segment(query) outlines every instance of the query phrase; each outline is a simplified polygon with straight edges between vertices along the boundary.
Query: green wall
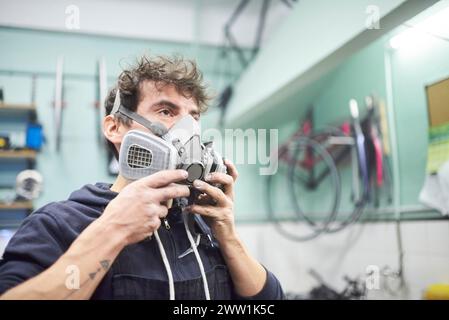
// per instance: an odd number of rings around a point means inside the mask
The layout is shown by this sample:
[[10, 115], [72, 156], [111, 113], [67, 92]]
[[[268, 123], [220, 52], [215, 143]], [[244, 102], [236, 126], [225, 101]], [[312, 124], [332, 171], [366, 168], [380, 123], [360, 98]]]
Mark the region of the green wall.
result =
[[[97, 139], [97, 122], [94, 104], [96, 97], [96, 78], [97, 62], [100, 57], [104, 57], [107, 65], [110, 88], [121, 70], [143, 53], [164, 54], [178, 53], [190, 58], [196, 59], [204, 73], [206, 81], [214, 92], [218, 93], [224, 85], [240, 71], [238, 63], [232, 63], [233, 55], [230, 66], [238, 66], [234, 69], [228, 68], [219, 74], [218, 48], [210, 46], [89, 35], [10, 28], [2, 27], [0, 31], [0, 87], [4, 88], [5, 103], [29, 103], [31, 98], [31, 78], [26, 72], [38, 73], [36, 96], [38, 119], [43, 125], [47, 141], [37, 158], [37, 169], [43, 174], [45, 181], [44, 193], [35, 203], [36, 208], [49, 202], [66, 199], [70, 192], [87, 183], [114, 180], [107, 174], [106, 152]], [[64, 82], [66, 107], [64, 108], [61, 153], [56, 153], [55, 146], [53, 112], [52, 103], [54, 95], [54, 74], [58, 55], [64, 55], [64, 71], [66, 76]], [[0, 178], [3, 183], [13, 184], [17, 170], [0, 170]], [[218, 112], [212, 109], [203, 118], [204, 126], [215, 126]], [[1, 130], [23, 130], [24, 126], [17, 122], [0, 122]]]
[[422, 43], [418, 42], [411, 48], [403, 48], [391, 53], [393, 77], [394, 100], [397, 123], [397, 129], [400, 166], [400, 173], [402, 185], [401, 200], [405, 204], [418, 202], [417, 197], [425, 179], [424, 171], [426, 167], [428, 138], [427, 140], [428, 120], [427, 105], [425, 91], [425, 86], [449, 77], [449, 42], [432, 36], [426, 36]]
[[323, 0], [304, 0], [298, 2], [274, 35], [264, 46], [260, 53], [239, 80], [234, 96], [230, 104], [228, 119], [241, 123], [245, 111], [250, 111], [248, 118], [254, 113], [262, 112], [265, 100], [270, 101], [275, 94], [308, 70], [360, 33], [366, 30], [366, 8], [371, 5], [378, 6], [380, 18], [406, 1], [400, 0], [347, 0], [343, 1]]
[[[395, 113], [396, 124], [400, 182], [401, 188], [399, 205], [404, 208], [419, 205], [418, 196], [424, 181], [427, 155], [427, 131], [428, 127], [427, 108], [424, 86], [449, 76], [449, 43], [429, 35], [425, 44], [412, 48], [393, 51], [386, 49], [389, 39], [402, 29], [397, 29], [352, 56], [327, 75], [300, 92], [294, 98], [284, 101], [261, 116], [252, 125], [256, 127], [273, 127], [279, 129], [283, 138], [295, 130], [308, 105], [304, 104], [304, 95], [315, 96], [313, 100], [315, 121], [318, 126], [349, 118], [349, 110], [348, 103], [351, 98], [356, 98], [362, 105], [366, 95], [374, 94], [383, 101], [387, 101], [385, 54], [390, 56], [391, 62], [393, 108], [389, 110]], [[251, 219], [266, 219], [267, 215], [264, 203], [264, 177], [259, 176], [257, 171], [241, 166], [242, 175], [247, 180], [238, 187], [241, 194], [249, 186], [253, 186], [252, 192], [244, 195], [238, 204], [244, 204], [243, 208], [239, 206], [239, 215]], [[293, 209], [291, 205], [284, 171], [281, 165], [279, 172], [274, 178], [277, 187], [273, 195], [280, 216], [291, 216]], [[305, 208], [312, 211], [322, 211], [329, 207], [326, 201], [330, 196], [332, 190], [323, 186], [317, 192], [309, 193], [304, 190], [298, 195], [302, 197]], [[342, 168], [343, 189], [342, 210], [350, 209], [350, 178], [348, 169]], [[277, 123], [278, 113], [288, 113], [289, 120], [280, 125]], [[418, 218], [435, 217], [435, 212], [424, 210], [417, 215]], [[393, 211], [384, 215], [371, 213], [370, 218], [394, 218]], [[381, 207], [390, 208], [384, 195]]]

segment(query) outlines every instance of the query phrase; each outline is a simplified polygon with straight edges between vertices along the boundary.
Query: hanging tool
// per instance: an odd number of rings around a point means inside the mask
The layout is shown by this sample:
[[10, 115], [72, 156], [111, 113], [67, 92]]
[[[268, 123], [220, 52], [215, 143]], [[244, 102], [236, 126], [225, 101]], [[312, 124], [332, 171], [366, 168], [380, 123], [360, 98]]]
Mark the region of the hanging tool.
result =
[[373, 96], [367, 96], [365, 99], [366, 107], [368, 111], [365, 123], [365, 134], [367, 138], [366, 142], [366, 146], [369, 151], [369, 161], [371, 180], [372, 181], [371, 186], [374, 198], [374, 204], [377, 208], [379, 205], [379, 197], [380, 189], [383, 185], [384, 179], [383, 156], [382, 143], [380, 137], [375, 107], [375, 102]]
[[106, 111], [104, 106], [107, 96], [107, 90], [108, 92], [107, 83], [107, 70], [105, 58], [102, 56], [98, 62], [97, 75], [97, 88], [96, 107], [98, 108], [97, 117], [98, 127], [97, 125], [98, 131], [98, 142], [104, 145], [105, 141], [102, 128], [103, 128], [103, 120], [106, 115]]
[[360, 170], [361, 174], [362, 181], [363, 187], [361, 196], [359, 199], [360, 202], [367, 200], [369, 192], [369, 177], [367, 164], [365, 144], [365, 138], [362, 131], [360, 123], [358, 103], [355, 99], [351, 99], [349, 103], [350, 111], [353, 121], [352, 123], [355, 136], [355, 145], [357, 152], [358, 166]]
[[56, 151], [58, 152], [60, 151], [62, 135], [62, 126], [63, 100], [64, 89], [63, 82], [63, 77], [64, 57], [60, 55], [57, 60], [56, 71], [55, 89], [54, 112], [55, 129]]

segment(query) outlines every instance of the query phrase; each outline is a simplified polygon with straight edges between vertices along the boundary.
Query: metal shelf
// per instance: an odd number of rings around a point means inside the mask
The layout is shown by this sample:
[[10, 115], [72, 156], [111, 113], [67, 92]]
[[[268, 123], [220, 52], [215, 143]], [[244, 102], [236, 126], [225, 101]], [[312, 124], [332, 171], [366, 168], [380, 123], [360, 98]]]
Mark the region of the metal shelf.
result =
[[28, 149], [24, 149], [22, 150], [0, 150], [0, 159], [24, 159], [35, 160], [36, 158], [37, 152], [34, 150]]
[[2, 103], [0, 101], [0, 110], [9, 110], [13, 111], [17, 110], [30, 111], [36, 111], [36, 105], [34, 104], [20, 104]]
[[33, 210], [33, 203], [30, 201], [15, 201], [11, 203], [1, 203], [0, 201], [0, 210]]
[[28, 119], [28, 121], [33, 122], [37, 120], [37, 109], [35, 104], [21, 104], [1, 103], [0, 101], [0, 113], [3, 115], [16, 116], [20, 115], [21, 117], [26, 116]]

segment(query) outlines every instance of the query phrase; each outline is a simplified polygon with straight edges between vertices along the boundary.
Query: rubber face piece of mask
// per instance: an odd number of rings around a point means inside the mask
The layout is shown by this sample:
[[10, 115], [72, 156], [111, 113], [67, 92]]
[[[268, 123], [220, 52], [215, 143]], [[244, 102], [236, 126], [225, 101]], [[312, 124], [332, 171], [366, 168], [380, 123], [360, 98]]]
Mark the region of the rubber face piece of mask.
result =
[[119, 172], [126, 180], [136, 180], [160, 171], [174, 169], [177, 167], [177, 152], [176, 148], [166, 141], [154, 135], [136, 130], [130, 130], [125, 136], [121, 145], [119, 157]]
[[181, 145], [185, 145], [193, 136], [201, 136], [201, 128], [199, 122], [190, 115], [186, 115], [176, 122], [174, 126], [170, 128], [169, 132], [171, 139], [178, 139]]

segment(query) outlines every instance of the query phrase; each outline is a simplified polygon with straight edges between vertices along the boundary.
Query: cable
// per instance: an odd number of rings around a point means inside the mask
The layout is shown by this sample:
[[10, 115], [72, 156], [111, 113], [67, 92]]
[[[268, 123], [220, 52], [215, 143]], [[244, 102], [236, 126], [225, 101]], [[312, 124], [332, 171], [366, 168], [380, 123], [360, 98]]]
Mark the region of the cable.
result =
[[[309, 137], [300, 137], [296, 142], [296, 146], [292, 160], [289, 164], [289, 169], [288, 178], [290, 189], [290, 194], [295, 207], [295, 213], [299, 215], [312, 228], [312, 233], [308, 235], [304, 236], [293, 235], [285, 230], [274, 216], [273, 206], [271, 196], [271, 190], [272, 177], [268, 175], [267, 180], [266, 197], [269, 216], [271, 220], [275, 222], [276, 229], [287, 238], [294, 241], [306, 241], [311, 240], [323, 233], [335, 233], [358, 221], [363, 214], [367, 199], [368, 189], [368, 184], [366, 162], [362, 165], [360, 161], [366, 161], [366, 157], [363, 155], [364, 151], [362, 136], [358, 135], [359, 140], [356, 145], [358, 165], [362, 167], [363, 192], [360, 201], [357, 202], [353, 211], [346, 219], [341, 222], [337, 222], [337, 226], [331, 227], [336, 220], [338, 213], [338, 209], [341, 197], [341, 181], [339, 173], [334, 160], [327, 150], [318, 142], [313, 139], [326, 134], [342, 134], [343, 132], [338, 128], [330, 127], [313, 134]], [[328, 168], [335, 185], [335, 199], [330, 213], [322, 226], [318, 226], [314, 221], [307, 216], [300, 206], [294, 190], [296, 185], [294, 171], [299, 161], [301, 146], [309, 146], [318, 154], [322, 157]]]
[[[341, 182], [339, 173], [336, 167], [336, 165], [328, 151], [319, 143], [312, 139], [302, 137], [297, 141], [297, 145], [293, 157], [294, 161], [290, 164], [288, 177], [291, 193], [290, 191], [291, 198], [294, 204], [296, 212], [300, 214], [312, 228], [317, 229], [320, 233], [326, 231], [331, 222], [335, 219], [339, 205], [341, 196]], [[306, 215], [298, 203], [295, 188], [296, 184], [294, 179], [295, 175], [294, 173], [298, 162], [302, 144], [315, 150], [316, 150], [316, 153], [320, 154], [327, 165], [332, 179], [335, 185], [335, 195], [333, 204], [329, 215], [323, 227], [317, 227], [316, 223]]]
[[366, 203], [366, 198], [362, 196], [362, 199], [356, 203], [355, 207], [351, 215], [348, 216], [348, 218], [339, 223], [338, 227], [329, 228], [325, 231], [328, 233], [335, 233], [340, 231], [352, 224], [357, 222], [363, 214]]
[[154, 233], [154, 234], [156, 238], [158, 245], [162, 258], [168, 277], [169, 283], [169, 292], [170, 300], [175, 300], [175, 290], [173, 276], [169, 262], [164, 248], [160, 238], [157, 229]]
[[355, 100], [351, 100], [350, 105], [351, 112], [353, 119], [353, 129], [355, 137], [355, 146], [357, 153], [357, 159], [359, 171], [361, 171], [361, 175], [363, 187], [361, 198], [355, 205], [354, 211], [347, 219], [340, 223], [338, 227], [328, 229], [327, 232], [330, 233], [334, 233], [342, 230], [348, 226], [358, 221], [363, 213], [367, 201], [369, 196], [369, 177], [367, 163], [365, 144], [365, 138], [360, 125], [359, 114], [357, 103]]
[[204, 291], [206, 299], [206, 300], [210, 300], [210, 295], [208, 283], [204, 267], [195, 242], [190, 231], [188, 227], [188, 223], [187, 218], [188, 213], [183, 212], [182, 214], [183, 218], [184, 225], [186, 232], [188, 238], [191, 245], [191, 247], [194, 253], [200, 269], [201, 274], [203, 281]]
[[[315, 238], [327, 230], [332, 221], [334, 221], [336, 217], [340, 199], [341, 182], [339, 174], [334, 161], [327, 150], [319, 143], [307, 137], [300, 137], [295, 143], [295, 150], [293, 158], [295, 161], [292, 162], [289, 167], [289, 183], [291, 191], [290, 195], [295, 206], [295, 213], [300, 215], [308, 224], [312, 226], [312, 230], [310, 234], [302, 236], [292, 234], [284, 229], [278, 219], [274, 218], [274, 213], [271, 196], [271, 188], [272, 176], [268, 176], [266, 192], [267, 192], [266, 198], [267, 200], [268, 212], [271, 220], [275, 222], [275, 226], [279, 232], [289, 239], [295, 241], [307, 241]], [[336, 186], [336, 194], [334, 203], [333, 203], [331, 212], [325, 221], [323, 226], [319, 227], [309, 218], [308, 218], [299, 205], [296, 199], [296, 195], [293, 190], [295, 185], [294, 176], [294, 171], [301, 148], [299, 147], [306, 145], [312, 147], [316, 153], [321, 155], [323, 159], [330, 169], [331, 176]]]

